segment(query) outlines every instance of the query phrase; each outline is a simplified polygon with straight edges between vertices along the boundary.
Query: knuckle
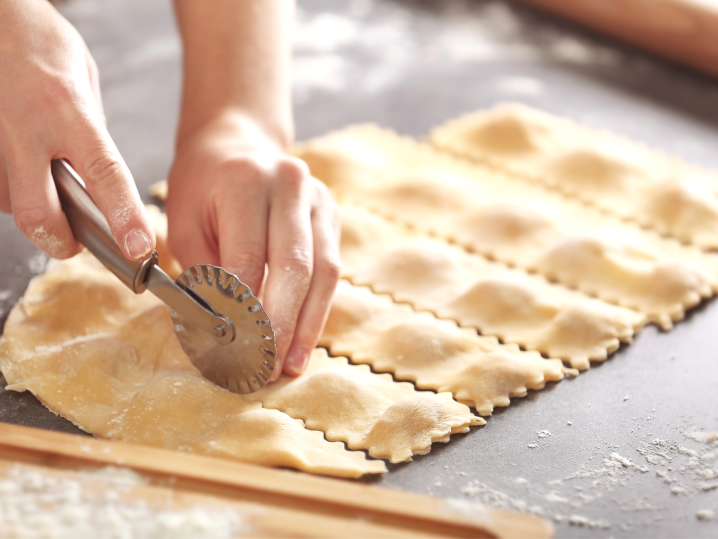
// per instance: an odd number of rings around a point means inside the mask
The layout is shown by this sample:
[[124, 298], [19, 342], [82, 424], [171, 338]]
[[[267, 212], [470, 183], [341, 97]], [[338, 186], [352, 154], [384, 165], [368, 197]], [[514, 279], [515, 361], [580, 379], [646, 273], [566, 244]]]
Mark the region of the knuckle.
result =
[[213, 182], [210, 188], [210, 198], [217, 203], [221, 204], [234, 194], [238, 188], [243, 189], [252, 184], [262, 179], [260, 165], [254, 158], [241, 156], [231, 158], [223, 162], [218, 168], [217, 181]]
[[221, 177], [226, 180], [236, 181], [237, 179], [252, 178], [256, 178], [260, 169], [260, 165], [257, 160], [249, 156], [238, 156], [225, 160], [220, 166]]
[[341, 264], [338, 256], [334, 255], [326, 256], [322, 261], [321, 264], [317, 264], [315, 271], [322, 279], [329, 281], [338, 282], [341, 276]]
[[75, 81], [67, 78], [57, 76], [51, 78], [47, 83], [42, 85], [40, 89], [42, 97], [46, 105], [56, 112], [60, 117], [66, 120], [73, 120], [79, 107], [80, 97], [80, 93], [77, 88]]
[[124, 167], [120, 160], [110, 151], [106, 149], [101, 149], [92, 153], [86, 157], [83, 168], [86, 172], [88, 181], [101, 188], [108, 189], [113, 189], [118, 184], [122, 182], [124, 178], [123, 172]]
[[302, 187], [310, 176], [308, 167], [304, 161], [293, 157], [285, 157], [281, 158], [277, 165], [277, 173], [280, 181], [290, 187], [297, 189]]
[[308, 282], [312, 276], [313, 266], [312, 258], [309, 253], [301, 250], [296, 250], [291, 253], [282, 259], [282, 266], [284, 270], [290, 273], [299, 280]]

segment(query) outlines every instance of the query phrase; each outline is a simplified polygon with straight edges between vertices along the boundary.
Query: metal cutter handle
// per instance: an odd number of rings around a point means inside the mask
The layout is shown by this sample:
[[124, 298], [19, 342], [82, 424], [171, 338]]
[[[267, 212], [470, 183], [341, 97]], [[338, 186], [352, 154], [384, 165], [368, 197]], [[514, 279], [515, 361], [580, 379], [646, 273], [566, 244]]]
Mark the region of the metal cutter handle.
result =
[[51, 168], [62, 206], [75, 237], [129, 288], [136, 293], [142, 293], [146, 288], [147, 269], [158, 261], [155, 252], [145, 260], [137, 262], [126, 258], [113, 238], [109, 227], [105, 218], [83, 186], [84, 184], [72, 167], [64, 160], [52, 160]]
[[63, 210], [67, 218], [74, 236], [81, 243], [130, 289], [139, 294], [148, 289], [163, 301], [193, 323], [212, 334], [215, 340], [221, 344], [228, 344], [236, 338], [236, 330], [230, 319], [214, 311], [211, 306], [204, 305], [191, 293], [177, 284], [157, 266], [158, 257], [156, 251], [144, 260], [137, 262], [126, 258], [115, 241], [105, 218], [84, 187], [84, 183], [66, 160], [52, 160], [51, 169]]

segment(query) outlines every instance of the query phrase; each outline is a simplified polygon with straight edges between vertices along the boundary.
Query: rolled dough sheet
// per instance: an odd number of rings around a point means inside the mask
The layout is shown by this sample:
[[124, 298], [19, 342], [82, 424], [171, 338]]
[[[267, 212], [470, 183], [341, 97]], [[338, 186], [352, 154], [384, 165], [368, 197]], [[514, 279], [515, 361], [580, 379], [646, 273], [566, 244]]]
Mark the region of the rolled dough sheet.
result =
[[393, 302], [389, 296], [376, 294], [366, 287], [355, 286], [343, 280], [339, 284], [320, 344], [329, 348], [333, 355], [347, 355], [353, 362], [370, 364], [376, 372], [393, 372], [397, 379], [413, 381], [420, 388], [452, 393], [459, 402], [476, 408], [481, 415], [490, 415], [495, 406], [508, 406], [511, 398], [525, 396], [528, 389], [542, 389], [547, 381], [561, 381], [567, 371], [559, 359], [545, 359], [537, 352], [523, 352], [515, 345], [501, 345], [496, 338], [478, 336], [474, 330], [457, 326], [454, 322], [438, 319], [430, 313], [414, 311], [411, 307]]
[[8, 383], [7, 390], [30, 391], [51, 410], [98, 437], [274, 466], [290, 467], [315, 473], [347, 477], [384, 472], [386, 466], [380, 461], [368, 461], [363, 453], [347, 451], [342, 444], [326, 441], [322, 433], [305, 429], [301, 421], [219, 388], [202, 377], [182, 351], [174, 333], [168, 307], [149, 293], [136, 296], [89, 254], [85, 252], [67, 261], [51, 261], [45, 274], [33, 279], [21, 301], [13, 308], [0, 341], [0, 368]]
[[430, 139], [437, 147], [461, 157], [485, 163], [555, 189], [621, 217], [703, 248], [718, 249], [718, 177], [685, 164], [623, 137], [583, 126], [568, 119], [555, 116], [519, 104], [503, 104], [491, 109], [463, 116], [433, 130]]
[[324, 431], [328, 440], [346, 442], [349, 449], [366, 449], [371, 457], [388, 459], [393, 463], [411, 460], [412, 455], [429, 453], [433, 442], [448, 442], [451, 434], [469, 432], [469, 425], [483, 425], [486, 421], [473, 415], [467, 406], [454, 401], [450, 393], [418, 392], [411, 384], [394, 382], [391, 376], [372, 373], [367, 365], [350, 365], [345, 357], [330, 358], [324, 349], [316, 349], [313, 353], [305, 373], [297, 378], [285, 377], [255, 393], [247, 395], [246, 399], [259, 401], [266, 407], [283, 411], [292, 417], [303, 420], [308, 428]]
[[549, 283], [540, 277], [493, 262], [446, 242], [415, 231], [356, 206], [341, 204], [340, 209], [342, 228], [341, 252], [343, 275], [355, 284], [370, 286], [376, 292], [389, 294], [397, 301], [410, 303], [417, 309], [430, 311], [440, 317], [458, 321], [460, 325], [476, 327], [482, 335], [494, 335], [507, 342], [570, 362], [571, 366], [582, 370], [589, 369], [589, 360], [602, 361], [623, 342], [630, 342], [633, 335], [646, 321], [646, 316], [641, 313], [589, 298], [582, 294]]
[[[665, 329], [684, 317], [685, 311], [718, 290], [718, 260], [693, 247], [668, 239], [534, 184], [494, 172], [441, 153], [431, 147], [371, 126], [358, 126], [307, 143], [297, 148], [297, 155], [307, 160], [314, 175], [328, 184], [343, 202], [352, 202], [493, 259], [531, 271], [609, 302], [640, 311]], [[364, 181], [368, 175], [376, 176], [372, 181]]]

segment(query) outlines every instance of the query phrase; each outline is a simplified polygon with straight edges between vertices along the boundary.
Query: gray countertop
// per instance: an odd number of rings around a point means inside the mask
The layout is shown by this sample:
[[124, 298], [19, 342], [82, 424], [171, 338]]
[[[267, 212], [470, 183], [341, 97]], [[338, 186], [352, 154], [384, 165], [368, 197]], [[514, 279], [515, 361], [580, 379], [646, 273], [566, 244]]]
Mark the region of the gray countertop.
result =
[[[629, 136], [697, 164], [718, 169], [718, 84], [628, 50], [528, 9], [506, 2], [446, 0], [364, 1], [305, 0], [299, 3], [294, 72], [297, 135], [305, 139], [355, 122], [375, 122], [405, 134], [423, 137], [432, 126], [463, 113], [501, 101], [519, 101]], [[642, 331], [631, 346], [624, 346], [606, 362], [585, 373], [519, 399], [490, 416], [486, 426], [433, 447], [431, 453], [407, 464], [391, 466], [388, 474], [371, 482], [388, 487], [453, 498], [457, 504], [487, 503], [555, 518], [558, 537], [708, 537], [718, 535], [718, 521], [699, 520], [697, 511], [718, 508], [718, 445], [701, 441], [709, 431], [718, 430], [718, 304], [711, 302], [694, 310], [672, 332], [664, 333], [651, 326]], [[172, 140], [179, 100], [180, 50], [168, 0], [74, 0], [61, 8], [82, 33], [100, 67], [104, 100], [110, 131], [135, 175], [141, 191], [166, 175], [172, 156]], [[9, 216], [0, 216], [0, 321], [4, 319], [32, 276], [42, 271], [46, 259], [18, 234]], [[75, 426], [45, 410], [32, 396], [0, 390], [0, 421], [77, 433]]]

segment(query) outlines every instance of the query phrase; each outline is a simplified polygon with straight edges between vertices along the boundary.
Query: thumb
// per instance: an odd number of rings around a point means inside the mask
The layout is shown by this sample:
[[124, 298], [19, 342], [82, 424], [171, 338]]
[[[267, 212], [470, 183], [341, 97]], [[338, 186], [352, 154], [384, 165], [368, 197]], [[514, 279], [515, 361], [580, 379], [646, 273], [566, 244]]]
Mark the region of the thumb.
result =
[[73, 141], [73, 146], [67, 149], [67, 157], [86, 185], [88, 191], [107, 221], [113, 236], [124, 255], [131, 260], [139, 260], [145, 258], [155, 249], [155, 235], [136, 187], [133, 177], [98, 115], [98, 118], [88, 119], [82, 124], [80, 129], [75, 129], [68, 139]]

